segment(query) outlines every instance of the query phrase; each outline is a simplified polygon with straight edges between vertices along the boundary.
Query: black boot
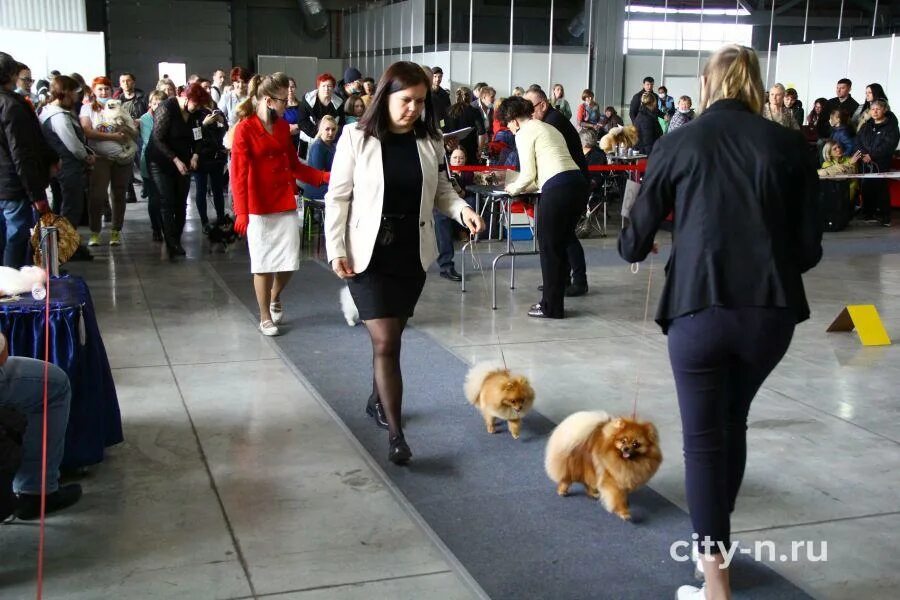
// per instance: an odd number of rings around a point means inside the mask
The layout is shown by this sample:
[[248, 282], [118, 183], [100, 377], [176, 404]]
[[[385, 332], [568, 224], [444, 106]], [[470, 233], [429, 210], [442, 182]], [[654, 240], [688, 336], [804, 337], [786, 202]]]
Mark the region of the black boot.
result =
[[[80, 484], [70, 484], [65, 486], [61, 486], [54, 492], [46, 496], [45, 515], [64, 509], [77, 503], [83, 493]], [[17, 505], [14, 513], [19, 520], [33, 520], [40, 517], [40, 494], [18, 494]]]
[[402, 432], [395, 435], [389, 436], [389, 449], [388, 460], [397, 465], [404, 465], [408, 463], [412, 456], [411, 450], [406, 442]]
[[370, 396], [366, 408], [366, 413], [373, 418], [377, 426], [384, 429], [388, 429], [388, 425], [382, 403], [373, 392]]

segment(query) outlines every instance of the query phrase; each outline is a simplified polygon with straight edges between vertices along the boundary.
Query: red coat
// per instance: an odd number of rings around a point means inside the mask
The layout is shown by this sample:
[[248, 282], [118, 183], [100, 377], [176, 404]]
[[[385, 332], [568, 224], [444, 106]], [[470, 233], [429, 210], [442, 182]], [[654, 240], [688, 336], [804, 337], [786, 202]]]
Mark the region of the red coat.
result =
[[254, 115], [237, 123], [233, 139], [230, 175], [234, 214], [239, 215], [254, 214], [258, 215], [278, 213], [297, 209], [295, 195], [297, 191], [296, 179], [315, 186], [326, 185], [329, 180], [329, 173], [315, 169], [301, 163], [292, 144], [288, 123], [282, 119], [275, 120], [272, 134], [268, 134], [258, 116]]

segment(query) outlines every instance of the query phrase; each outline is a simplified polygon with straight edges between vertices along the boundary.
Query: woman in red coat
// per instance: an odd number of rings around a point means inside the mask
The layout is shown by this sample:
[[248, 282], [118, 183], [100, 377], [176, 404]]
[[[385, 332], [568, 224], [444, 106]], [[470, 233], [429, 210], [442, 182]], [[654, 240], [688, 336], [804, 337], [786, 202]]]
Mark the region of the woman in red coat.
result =
[[330, 175], [300, 163], [291, 141], [289, 126], [282, 117], [286, 108], [289, 79], [283, 72], [268, 76], [254, 76], [250, 83], [248, 98], [237, 107], [239, 120], [234, 133], [230, 171], [236, 233], [247, 236], [255, 290], [260, 312], [260, 331], [267, 336], [279, 335], [278, 324], [282, 321], [283, 313], [280, 297], [285, 286], [300, 263], [300, 224], [295, 197], [297, 179], [315, 186], [326, 185]]

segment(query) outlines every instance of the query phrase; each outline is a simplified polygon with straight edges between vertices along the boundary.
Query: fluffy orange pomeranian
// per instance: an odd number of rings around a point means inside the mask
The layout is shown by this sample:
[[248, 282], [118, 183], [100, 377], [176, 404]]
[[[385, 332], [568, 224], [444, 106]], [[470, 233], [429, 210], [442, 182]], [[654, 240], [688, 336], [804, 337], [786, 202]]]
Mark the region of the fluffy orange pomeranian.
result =
[[488, 433], [495, 433], [494, 422], [495, 418], [506, 420], [512, 437], [518, 439], [520, 435], [521, 419], [533, 406], [535, 394], [527, 378], [523, 376], [515, 376], [507, 369], [490, 362], [482, 362], [473, 366], [467, 374], [464, 386], [465, 396], [469, 402], [481, 411]]
[[545, 469], [550, 479], [557, 483], [557, 494], [567, 496], [571, 483], [582, 483], [590, 496], [600, 499], [607, 510], [625, 520], [631, 519], [627, 495], [647, 482], [657, 471], [662, 461], [657, 430], [653, 424], [624, 418], [612, 418], [603, 411], [589, 412], [585, 411], [572, 414], [560, 423], [551, 434], [546, 450]]

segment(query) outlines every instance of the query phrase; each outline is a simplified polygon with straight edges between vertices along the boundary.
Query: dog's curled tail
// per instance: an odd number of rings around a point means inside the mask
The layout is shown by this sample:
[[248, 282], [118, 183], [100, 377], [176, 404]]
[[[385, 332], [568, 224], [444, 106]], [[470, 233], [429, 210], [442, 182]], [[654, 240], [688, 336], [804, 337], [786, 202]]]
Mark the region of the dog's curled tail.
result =
[[505, 370], [502, 366], [490, 361], [485, 361], [473, 365], [467, 374], [464, 385], [464, 391], [467, 401], [471, 404], [476, 404], [482, 387], [485, 381], [492, 373]]
[[348, 326], [355, 326], [360, 322], [358, 310], [348, 287], [345, 285], [341, 288], [340, 295], [340, 303], [343, 315]]
[[563, 477], [567, 471], [567, 462], [569, 457], [576, 448], [587, 441], [597, 428], [610, 420], [609, 415], [602, 411], [583, 411], [572, 414], [562, 421], [553, 431], [547, 444], [545, 456], [545, 470], [550, 479], [558, 483]]

